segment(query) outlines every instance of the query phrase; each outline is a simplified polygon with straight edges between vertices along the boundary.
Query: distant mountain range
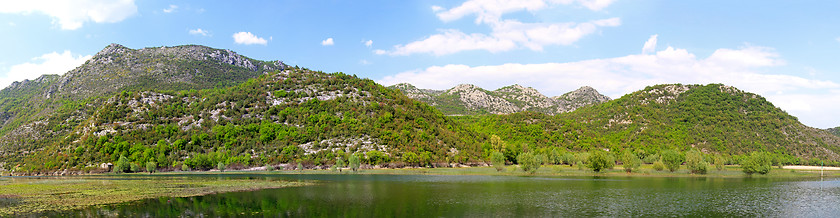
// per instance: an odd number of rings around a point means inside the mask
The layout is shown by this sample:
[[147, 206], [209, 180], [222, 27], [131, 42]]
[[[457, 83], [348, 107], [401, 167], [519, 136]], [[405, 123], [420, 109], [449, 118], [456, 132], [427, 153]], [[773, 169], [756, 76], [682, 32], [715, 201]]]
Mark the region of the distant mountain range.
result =
[[545, 96], [535, 89], [516, 84], [491, 91], [486, 90], [471, 84], [462, 84], [446, 90], [440, 90], [420, 89], [408, 83], [402, 83], [388, 87], [399, 90], [408, 97], [422, 101], [437, 108], [448, 115], [508, 114], [526, 111], [538, 112], [553, 115], [573, 111], [584, 106], [610, 101], [610, 98], [599, 93], [591, 87], [585, 86], [560, 96], [550, 97]]

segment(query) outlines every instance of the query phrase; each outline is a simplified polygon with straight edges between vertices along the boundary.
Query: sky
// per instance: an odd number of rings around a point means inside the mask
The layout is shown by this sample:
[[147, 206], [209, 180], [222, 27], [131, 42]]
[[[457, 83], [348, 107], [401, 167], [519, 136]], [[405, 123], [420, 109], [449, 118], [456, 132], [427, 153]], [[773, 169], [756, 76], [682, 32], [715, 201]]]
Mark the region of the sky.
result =
[[116, 43], [135, 48], [196, 44], [225, 49], [259, 60], [280, 60], [288, 64], [326, 72], [342, 72], [372, 79], [384, 85], [408, 82], [420, 88], [445, 89], [467, 82], [491, 90], [514, 84], [532, 87], [549, 96], [556, 96], [589, 85], [614, 99], [655, 84], [698, 84], [721, 83], [763, 96], [807, 125], [819, 128], [840, 127], [840, 17], [838, 1], [746, 1], [586, 0], [403, 0], [344, 1], [340, 0], [242, 1], [187, 0], [179, 1], [113, 0], [0, 0], [0, 87], [45, 74], [62, 74], [80, 65], [109, 44]]

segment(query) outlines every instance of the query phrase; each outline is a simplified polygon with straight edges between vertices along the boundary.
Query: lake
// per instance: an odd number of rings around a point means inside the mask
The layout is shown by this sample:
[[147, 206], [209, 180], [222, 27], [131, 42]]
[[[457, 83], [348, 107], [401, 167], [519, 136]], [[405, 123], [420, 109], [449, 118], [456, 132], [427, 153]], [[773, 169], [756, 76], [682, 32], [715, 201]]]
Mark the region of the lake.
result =
[[378, 175], [218, 175], [219, 179], [246, 177], [254, 179], [273, 179], [317, 181], [311, 186], [219, 194], [184, 198], [163, 198], [70, 211], [45, 213], [39, 215], [54, 216], [102, 217], [115, 216], [150, 216], [155, 217], [200, 216], [336, 217], [510, 217], [651, 216], [733, 216], [830, 217], [840, 215], [840, 179], [816, 180], [756, 178], [654, 177], [536, 177], [490, 176]]

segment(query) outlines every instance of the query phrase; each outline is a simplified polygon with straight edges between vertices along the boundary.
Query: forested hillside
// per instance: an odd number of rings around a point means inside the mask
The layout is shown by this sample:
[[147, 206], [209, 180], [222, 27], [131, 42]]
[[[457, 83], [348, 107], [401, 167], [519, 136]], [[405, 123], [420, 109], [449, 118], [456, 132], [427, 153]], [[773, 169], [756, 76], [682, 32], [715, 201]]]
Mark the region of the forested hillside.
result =
[[615, 100], [579, 109], [574, 112], [553, 116], [530, 112], [507, 115], [478, 116], [462, 117], [458, 119], [477, 132], [497, 135], [515, 148], [530, 146], [535, 149], [557, 146], [573, 151], [586, 151], [597, 148], [604, 148], [614, 151], [629, 149], [642, 154], [653, 154], [665, 149], [687, 150], [695, 148], [707, 153], [720, 153], [730, 155], [744, 154], [753, 151], [765, 151], [775, 153], [791, 163], [819, 158], [837, 160], [840, 149], [840, 138], [829, 134], [825, 131], [805, 126], [758, 95], [741, 91], [733, 87], [718, 84], [704, 85], [684, 85], [676, 84], [653, 86], [624, 96]]
[[390, 162], [401, 162], [412, 165], [427, 164], [434, 162], [478, 162], [481, 137], [465, 130], [432, 107], [408, 98], [396, 91], [385, 88], [371, 81], [339, 73], [329, 74], [296, 68], [264, 75], [233, 87], [173, 92], [123, 92], [110, 97], [101, 105], [86, 105], [87, 111], [92, 111], [91, 118], [79, 123], [72, 123], [57, 119], [46, 125], [70, 125], [73, 130], [66, 134], [55, 134], [53, 138], [36, 141], [44, 150], [7, 153], [2, 159], [25, 162], [20, 168], [27, 171], [49, 171], [63, 169], [81, 169], [102, 163], [115, 162], [121, 155], [138, 164], [153, 161], [164, 167], [187, 165], [193, 169], [211, 169], [218, 163], [246, 166], [298, 162], [316, 165], [332, 164], [339, 157], [347, 160], [350, 154], [361, 154], [367, 164], [380, 164]]

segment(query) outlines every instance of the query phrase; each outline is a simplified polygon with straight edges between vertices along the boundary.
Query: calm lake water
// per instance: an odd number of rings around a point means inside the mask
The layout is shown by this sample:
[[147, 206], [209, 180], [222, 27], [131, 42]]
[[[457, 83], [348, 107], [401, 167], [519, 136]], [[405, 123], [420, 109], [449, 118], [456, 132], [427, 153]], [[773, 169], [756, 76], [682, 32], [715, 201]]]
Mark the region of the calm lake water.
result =
[[[810, 181], [756, 178], [720, 178], [556, 177], [471, 176], [391, 175], [236, 175], [235, 177], [249, 177], [253, 179], [273, 179], [317, 181], [313, 186], [218, 194], [185, 198], [163, 198], [71, 211], [42, 214], [48, 216], [76, 216], [85, 217], [108, 216], [195, 217], [242, 216], [293, 217], [513, 217], [648, 216], [803, 217], [840, 217], [840, 179]], [[218, 179], [225, 179], [232, 176], [222, 176]]]

